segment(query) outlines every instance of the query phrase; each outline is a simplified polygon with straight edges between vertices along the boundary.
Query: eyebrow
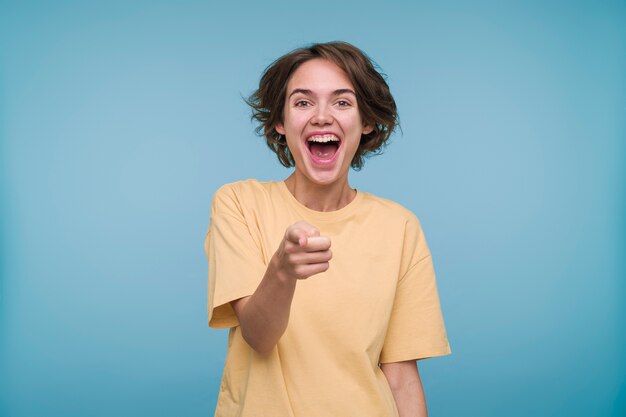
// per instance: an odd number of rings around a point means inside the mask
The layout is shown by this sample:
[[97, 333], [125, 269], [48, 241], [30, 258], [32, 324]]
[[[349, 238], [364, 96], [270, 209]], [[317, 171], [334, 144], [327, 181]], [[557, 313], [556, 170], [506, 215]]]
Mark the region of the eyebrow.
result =
[[[301, 93], [308, 96], [314, 95], [311, 89], [304, 89], [298, 88], [296, 89], [295, 89], [290, 93], [288, 98], [289, 98], [295, 94], [300, 93]], [[344, 94], [351, 94], [355, 96], [356, 98], [356, 93], [351, 89], [345, 88], [343, 89], [339, 89], [332, 92], [332, 95], [336, 96]]]

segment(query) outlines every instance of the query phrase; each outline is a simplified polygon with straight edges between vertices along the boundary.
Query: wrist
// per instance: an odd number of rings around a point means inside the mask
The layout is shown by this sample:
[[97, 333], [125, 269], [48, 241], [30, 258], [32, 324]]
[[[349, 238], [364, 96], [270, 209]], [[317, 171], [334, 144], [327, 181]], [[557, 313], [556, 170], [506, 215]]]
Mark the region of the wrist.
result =
[[294, 285], [297, 279], [290, 274], [282, 267], [278, 258], [275, 254], [270, 261], [270, 266], [269, 270], [271, 278], [281, 284], [286, 285]]

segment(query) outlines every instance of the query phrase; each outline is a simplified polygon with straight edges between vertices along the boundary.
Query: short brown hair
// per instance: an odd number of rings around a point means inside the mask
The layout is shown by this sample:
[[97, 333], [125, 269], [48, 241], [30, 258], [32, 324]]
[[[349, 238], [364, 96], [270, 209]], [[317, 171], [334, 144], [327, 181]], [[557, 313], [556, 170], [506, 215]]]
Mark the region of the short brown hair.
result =
[[359, 146], [351, 163], [352, 168], [357, 170], [362, 168], [365, 156], [380, 153], [399, 122], [396, 105], [383, 74], [377, 70], [377, 65], [362, 51], [349, 43], [339, 42], [320, 43], [297, 49], [279, 58], [266, 68], [260, 80], [259, 87], [246, 101], [252, 108], [252, 118], [260, 123], [256, 130], [257, 134], [265, 137], [268, 147], [277, 154], [280, 163], [286, 167], [294, 167], [295, 163], [287, 145], [286, 139], [275, 130], [276, 125], [283, 122], [283, 115], [288, 81], [297, 68], [305, 62], [318, 58], [325, 59], [332, 62], [345, 71], [355, 88], [358, 106], [363, 124], [374, 127], [371, 133], [362, 135]]

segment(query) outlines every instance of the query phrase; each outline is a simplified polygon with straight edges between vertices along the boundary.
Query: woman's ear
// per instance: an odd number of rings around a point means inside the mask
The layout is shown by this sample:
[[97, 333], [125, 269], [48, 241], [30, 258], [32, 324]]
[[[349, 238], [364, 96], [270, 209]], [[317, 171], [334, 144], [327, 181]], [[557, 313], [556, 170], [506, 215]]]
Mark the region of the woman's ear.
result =
[[280, 134], [281, 135], [285, 135], [285, 131], [284, 127], [282, 123], [278, 123], [277, 125], [276, 123], [274, 130], [275, 128], [276, 132]]
[[366, 135], [371, 133], [374, 129], [375, 128], [371, 125], [364, 125], [363, 129], [362, 134]]

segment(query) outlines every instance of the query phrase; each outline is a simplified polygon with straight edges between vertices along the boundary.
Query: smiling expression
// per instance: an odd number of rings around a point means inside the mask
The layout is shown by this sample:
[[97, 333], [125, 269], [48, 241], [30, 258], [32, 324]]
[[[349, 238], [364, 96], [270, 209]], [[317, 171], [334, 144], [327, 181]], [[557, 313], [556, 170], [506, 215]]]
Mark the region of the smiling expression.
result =
[[314, 183], [320, 185], [328, 185], [347, 177], [351, 162], [358, 148], [362, 134], [369, 134], [373, 129], [369, 126], [364, 126], [359, 111], [354, 87], [345, 72], [332, 62], [322, 59], [312, 59], [300, 65], [288, 82], [282, 123], [278, 124], [275, 129], [280, 134], [286, 136], [287, 144], [295, 162], [296, 172], [301, 174]]

